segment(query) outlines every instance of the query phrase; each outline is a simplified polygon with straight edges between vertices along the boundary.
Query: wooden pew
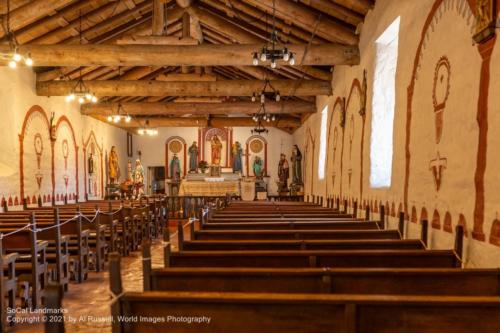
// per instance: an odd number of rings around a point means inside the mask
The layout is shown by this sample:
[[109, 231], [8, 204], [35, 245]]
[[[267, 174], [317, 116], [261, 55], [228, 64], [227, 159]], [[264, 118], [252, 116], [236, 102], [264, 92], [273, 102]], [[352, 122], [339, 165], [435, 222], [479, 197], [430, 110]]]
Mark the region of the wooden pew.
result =
[[223, 223], [205, 223], [202, 227], [203, 230], [285, 230], [289, 229], [302, 230], [312, 230], [316, 229], [325, 230], [375, 230], [384, 229], [382, 223], [374, 221], [367, 221], [363, 222], [357, 221], [352, 222], [348, 221], [322, 222], [297, 222], [291, 221], [289, 222], [245, 222], [229, 223], [231, 222]]
[[26, 227], [30, 225], [31, 229], [36, 229], [36, 220], [33, 213], [30, 217], [24, 220], [24, 230], [18, 227], [10, 228], [0, 225], [0, 232], [4, 234], [15, 232], [3, 238], [2, 241], [3, 250], [7, 253], [11, 253], [15, 252], [19, 254], [17, 259], [15, 268], [18, 281], [27, 281], [31, 287], [31, 300], [33, 308], [39, 308], [41, 304], [47, 282], [47, 265], [46, 250], [48, 246], [48, 241], [41, 241], [37, 239], [37, 234]]
[[292, 250], [288, 251], [212, 251], [206, 252], [198, 251], [172, 252], [165, 260], [165, 267], [261, 267], [290, 268], [321, 267], [350, 268], [355, 267], [390, 268], [448, 268], [461, 267], [461, 261], [453, 250], [343, 250], [333, 251], [307, 250], [297, 251]]
[[[113, 301], [111, 310], [114, 317], [113, 332], [188, 332], [195, 325], [197, 332], [286, 332], [291, 331], [320, 333], [325, 332], [414, 332], [433, 333], [447, 331], [461, 333], [476, 331], [489, 333], [498, 332], [498, 319], [500, 315], [500, 296], [431, 296], [409, 295], [349, 295], [270, 293], [171, 292], [161, 291], [137, 292], [123, 292], [120, 274], [120, 256], [112, 256], [110, 264], [110, 290], [118, 297]], [[211, 319], [203, 324], [190, 324], [183, 322], [181, 317], [188, 318], [202, 316]], [[126, 322], [118, 320], [118, 316], [134, 316], [151, 318], [147, 320]], [[156, 317], [159, 321], [152, 322], [151, 317]]]
[[311, 239], [392, 239], [400, 239], [400, 234], [398, 230], [263, 230], [195, 230], [193, 239], [200, 240], [260, 240]]
[[[6, 305], [10, 308], [14, 308], [15, 304], [17, 285], [17, 281], [15, 267], [16, 261], [18, 257], [18, 253], [11, 253], [7, 255], [3, 255], [2, 236], [0, 239], [0, 305], [0, 329], [4, 332], [6, 331], [7, 321], [8, 317], [9, 317], [6, 313]], [[7, 297], [7, 305], [5, 301]]]
[[426, 249], [421, 240], [385, 240], [380, 240], [264, 240], [220, 241], [183, 241], [182, 251], [222, 251], [245, 250], [329, 250], [384, 249], [411, 249], [415, 250], [420, 249]]

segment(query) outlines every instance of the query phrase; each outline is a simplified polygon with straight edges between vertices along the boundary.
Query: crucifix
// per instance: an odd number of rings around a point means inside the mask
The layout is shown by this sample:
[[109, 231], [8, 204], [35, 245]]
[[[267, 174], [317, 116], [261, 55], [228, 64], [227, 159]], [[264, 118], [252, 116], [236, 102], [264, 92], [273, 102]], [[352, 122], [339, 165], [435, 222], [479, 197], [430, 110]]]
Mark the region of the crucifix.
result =
[[430, 161], [429, 170], [432, 171], [433, 176], [436, 188], [436, 191], [439, 191], [441, 185], [442, 175], [443, 170], [446, 169], [447, 165], [447, 158], [441, 158], [439, 151], [437, 151], [437, 155], [436, 158]]

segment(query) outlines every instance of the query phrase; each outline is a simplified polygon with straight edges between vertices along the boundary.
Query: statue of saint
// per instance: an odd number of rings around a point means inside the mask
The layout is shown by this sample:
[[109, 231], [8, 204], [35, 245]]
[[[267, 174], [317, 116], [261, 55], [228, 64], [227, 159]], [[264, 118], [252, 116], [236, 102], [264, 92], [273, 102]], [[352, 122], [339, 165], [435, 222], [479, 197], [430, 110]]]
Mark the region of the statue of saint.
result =
[[214, 135], [211, 141], [211, 154], [212, 162], [211, 160], [212, 165], [220, 165], [221, 161], [221, 156], [222, 144], [220, 140], [217, 135]]
[[254, 161], [253, 164], [253, 170], [255, 177], [260, 178], [258, 179], [262, 178], [263, 174], [263, 160], [258, 156], [256, 156]]
[[297, 145], [294, 145], [294, 146], [291, 158], [292, 164], [292, 174], [293, 184], [300, 185], [302, 185], [302, 167], [301, 165], [302, 155]]
[[175, 153], [170, 163], [169, 169], [170, 171], [170, 178], [171, 178], [173, 182], [179, 182], [181, 177], [180, 178], [181, 172], [180, 161], [176, 154]]
[[117, 184], [120, 176], [120, 173], [118, 157], [115, 146], [112, 146], [111, 149], [108, 162], [109, 168], [108, 173], [109, 171], [109, 176], [110, 184]]
[[243, 151], [241, 145], [237, 140], [232, 146], [231, 153], [232, 153], [233, 163], [232, 168], [233, 166], [233, 173], [240, 172], [242, 172], [242, 153]]
[[94, 154], [90, 153], [87, 163], [88, 163], [88, 173], [89, 175], [93, 175], [94, 171], [94, 162], [93, 155]]
[[197, 172], [197, 168], [198, 160], [199, 149], [197, 146], [197, 144], [195, 140], [188, 150], [189, 156], [189, 172], [191, 173], [195, 173]]
[[289, 176], [289, 167], [287, 159], [285, 154], [281, 154], [279, 163], [278, 168], [278, 174], [281, 185], [281, 189], [282, 191], [286, 191], [288, 187], [288, 184], [287, 184]]
[[139, 159], [136, 159], [135, 166], [135, 168], [133, 172], [133, 181], [136, 195], [140, 195], [144, 194], [144, 189], [143, 191], [144, 183], [144, 169]]

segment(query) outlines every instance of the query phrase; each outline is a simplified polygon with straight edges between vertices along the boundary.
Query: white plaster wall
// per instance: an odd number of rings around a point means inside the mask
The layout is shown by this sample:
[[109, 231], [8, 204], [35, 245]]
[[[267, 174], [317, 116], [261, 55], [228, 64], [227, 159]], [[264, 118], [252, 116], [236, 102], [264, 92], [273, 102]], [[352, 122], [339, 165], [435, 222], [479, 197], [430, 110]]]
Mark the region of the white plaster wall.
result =
[[[20, 190], [20, 144], [19, 137], [26, 114], [32, 106], [37, 105], [43, 109], [49, 118], [51, 112], [55, 112], [55, 123], [63, 115], [67, 117], [73, 127], [78, 150], [79, 196], [82, 201], [84, 197], [84, 172], [83, 143], [88, 137], [92, 130], [95, 134], [97, 139], [107, 153], [112, 145], [116, 145], [119, 156], [121, 169], [125, 171], [126, 139], [126, 132], [86, 116], [82, 116], [76, 103], [68, 104], [63, 97], [42, 97], [36, 96], [35, 87], [35, 76], [30, 68], [19, 68], [15, 70], [5, 67], [0, 67], [0, 99], [2, 103], [0, 110], [1, 117], [0, 128], [2, 143], [0, 147], [0, 197], [7, 199], [17, 197], [21, 205]], [[69, 129], [63, 125], [60, 129], [60, 137], [56, 142], [54, 148], [56, 193], [65, 193], [66, 189], [61, 177], [64, 172], [64, 163], [61, 146], [63, 137], [67, 138], [71, 155], [68, 159], [68, 173], [71, 178], [68, 188], [76, 190], [76, 185], [74, 181], [76, 170], [73, 144]], [[25, 144], [24, 164], [25, 182], [25, 196], [39, 195], [33, 175], [37, 168], [33, 145], [33, 137], [27, 137]], [[50, 143], [45, 141], [42, 170], [44, 175], [43, 186], [47, 185], [51, 193], [51, 180]], [[48, 139], [48, 135], [41, 123], [34, 126], [38, 130], [43, 131], [44, 141]]]
[[[475, 192], [474, 175], [476, 167], [478, 128], [476, 119], [481, 61], [477, 48], [472, 42], [471, 26], [474, 21], [466, 0], [445, 0], [437, 11], [436, 18], [429, 28], [429, 36], [425, 36], [414, 93], [410, 148], [410, 180], [408, 200], [409, 211], [414, 205], [420, 220], [422, 207], [426, 208], [430, 224], [435, 210], [439, 213], [441, 230], [429, 228], [429, 245], [433, 248], [452, 248], [454, 234], [442, 230], [445, 213], [450, 212], [453, 229], [457, 224], [461, 215], [465, 221], [468, 236], [465, 240], [464, 255], [466, 267], [500, 267], [500, 248], [487, 242], [493, 221], [498, 218], [499, 202], [499, 180], [497, 166], [500, 162], [500, 155], [495, 149], [500, 143], [496, 130], [500, 119], [496, 111], [500, 94], [499, 50], [497, 46], [492, 55], [491, 70], [487, 168], [485, 176], [485, 220], [483, 228], [486, 235], [486, 242], [471, 239]], [[339, 112], [332, 111], [336, 100], [343, 97], [348, 98], [354, 78], [362, 81], [364, 68], [368, 75], [367, 111], [364, 137], [362, 199], [369, 203], [394, 203], [396, 216], [400, 205], [404, 200], [406, 124], [408, 100], [408, 87], [411, 81], [415, 57], [425, 21], [436, 0], [378, 0], [373, 10], [367, 14], [360, 39], [361, 62], [359, 66], [336, 66], [333, 73], [332, 85], [333, 97], [318, 96], [317, 113], [311, 116], [294, 134], [294, 140], [304, 150], [310, 140], [308, 130], [316, 141], [315, 159], [309, 157], [305, 164], [318, 163], [321, 111], [325, 102], [330, 105], [329, 117], [330, 129], [326, 182], [318, 179], [317, 173], [306, 175], [305, 194], [360, 199], [359, 187], [352, 184], [360, 181], [360, 160], [353, 159], [360, 155], [360, 131], [361, 117], [356, 114], [358, 100], [355, 89], [347, 108], [346, 127], [345, 131], [341, 190], [339, 181], [342, 131], [339, 127]], [[399, 55], [396, 76], [396, 104], [395, 108], [393, 164], [391, 187], [380, 189], [369, 188], [370, 163], [371, 108], [375, 59], [375, 39], [399, 16], [401, 16]], [[448, 157], [448, 165], [443, 174], [443, 184], [439, 192], [435, 191], [432, 175], [429, 169], [429, 161], [436, 152], [432, 90], [435, 65], [442, 55], [448, 56], [452, 68], [451, 89], [445, 112], [443, 134], [439, 147], [442, 157]], [[354, 141], [349, 163], [349, 115], [354, 114]], [[418, 238], [420, 233], [420, 224], [407, 222], [407, 237]], [[337, 156], [333, 162], [333, 139], [335, 126], [338, 132]], [[397, 226], [397, 218], [391, 216], [387, 219], [392, 227]], [[353, 170], [350, 189], [347, 174], [350, 164]], [[333, 184], [333, 173], [337, 178]]]

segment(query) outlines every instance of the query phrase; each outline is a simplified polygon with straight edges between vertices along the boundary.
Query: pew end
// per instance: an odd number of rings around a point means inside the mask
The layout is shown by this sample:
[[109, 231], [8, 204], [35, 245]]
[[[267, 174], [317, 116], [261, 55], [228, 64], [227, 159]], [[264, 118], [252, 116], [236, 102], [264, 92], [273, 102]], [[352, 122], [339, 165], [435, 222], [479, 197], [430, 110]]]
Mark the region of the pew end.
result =
[[58, 284], [56, 285], [50, 285], [46, 288], [44, 300], [45, 302], [45, 308], [52, 311], [56, 320], [46, 320], [45, 323], [45, 333], [64, 333], [65, 331], [64, 320], [57, 320], [62, 315], [60, 311], [62, 308], [62, 299], [64, 286]]

